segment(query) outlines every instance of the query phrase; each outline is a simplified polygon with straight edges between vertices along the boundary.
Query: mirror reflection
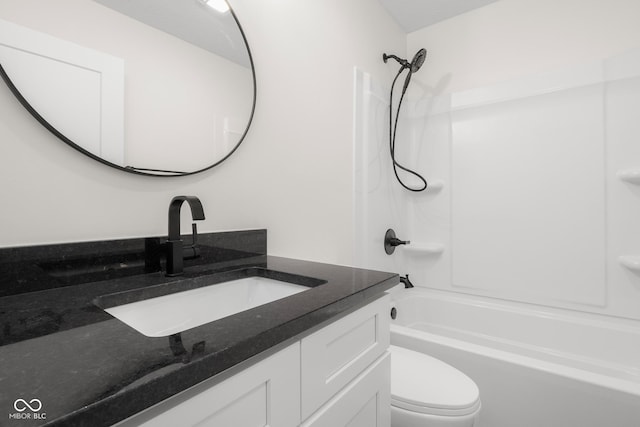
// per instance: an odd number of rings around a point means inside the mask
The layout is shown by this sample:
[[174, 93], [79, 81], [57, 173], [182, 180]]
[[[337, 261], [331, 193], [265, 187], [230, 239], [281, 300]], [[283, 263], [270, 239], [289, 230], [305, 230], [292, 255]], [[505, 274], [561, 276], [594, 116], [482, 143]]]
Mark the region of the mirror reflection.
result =
[[194, 173], [216, 165], [230, 155], [241, 142], [251, 121], [255, 102], [255, 80], [251, 57], [243, 34], [232, 10], [210, 7], [226, 2], [191, 0], [4, 0], [0, 4], [0, 62], [6, 74], [8, 84], [36, 118], [40, 117], [59, 138], [94, 158], [115, 167], [132, 172], [156, 175], [177, 175]]

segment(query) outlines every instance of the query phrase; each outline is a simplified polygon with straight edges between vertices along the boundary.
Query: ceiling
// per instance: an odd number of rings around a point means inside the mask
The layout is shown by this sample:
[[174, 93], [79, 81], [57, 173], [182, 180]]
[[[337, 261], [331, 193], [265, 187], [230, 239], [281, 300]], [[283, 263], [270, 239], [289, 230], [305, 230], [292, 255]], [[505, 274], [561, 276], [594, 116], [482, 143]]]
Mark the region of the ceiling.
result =
[[243, 37], [233, 16], [229, 13], [220, 13], [205, 5], [203, 1], [195, 0], [188, 1], [182, 0], [94, 0], [94, 1], [143, 23], [172, 35], [194, 45], [226, 58], [247, 68], [251, 66], [250, 61]]
[[409, 33], [446, 19], [486, 5], [494, 2], [498, 0], [379, 0], [385, 8], [406, 32]]
[[[93, 0], [99, 3], [210, 51], [245, 66], [249, 66], [249, 60], [242, 38], [230, 13], [221, 15], [204, 6], [202, 0], [193, 0], [189, 1], [179, 0]], [[405, 32], [409, 33], [446, 19], [489, 4], [498, 0], [378, 0]]]

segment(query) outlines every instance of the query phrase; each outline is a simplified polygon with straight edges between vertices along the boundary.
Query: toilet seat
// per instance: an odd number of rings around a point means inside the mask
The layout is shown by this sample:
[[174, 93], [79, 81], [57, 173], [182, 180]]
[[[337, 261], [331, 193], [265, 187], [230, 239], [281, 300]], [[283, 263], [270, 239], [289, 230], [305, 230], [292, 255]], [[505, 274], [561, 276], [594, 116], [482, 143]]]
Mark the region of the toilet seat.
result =
[[479, 390], [476, 384], [467, 376], [453, 367], [433, 357], [404, 348], [391, 345], [389, 349], [391, 354], [391, 405], [410, 411], [426, 414], [449, 416], [459, 416], [471, 414], [479, 410], [480, 406]]

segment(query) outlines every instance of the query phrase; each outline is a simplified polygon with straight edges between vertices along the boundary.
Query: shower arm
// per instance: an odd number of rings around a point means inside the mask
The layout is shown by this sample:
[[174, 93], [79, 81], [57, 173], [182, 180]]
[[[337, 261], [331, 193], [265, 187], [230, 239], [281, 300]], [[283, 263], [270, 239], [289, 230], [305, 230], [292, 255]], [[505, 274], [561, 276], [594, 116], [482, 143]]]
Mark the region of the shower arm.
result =
[[396, 60], [398, 63], [402, 65], [400, 72], [406, 68], [410, 68], [412, 66], [411, 65], [407, 60], [400, 58], [396, 55], [383, 53], [383, 62], [385, 63], [387, 62], [389, 58]]

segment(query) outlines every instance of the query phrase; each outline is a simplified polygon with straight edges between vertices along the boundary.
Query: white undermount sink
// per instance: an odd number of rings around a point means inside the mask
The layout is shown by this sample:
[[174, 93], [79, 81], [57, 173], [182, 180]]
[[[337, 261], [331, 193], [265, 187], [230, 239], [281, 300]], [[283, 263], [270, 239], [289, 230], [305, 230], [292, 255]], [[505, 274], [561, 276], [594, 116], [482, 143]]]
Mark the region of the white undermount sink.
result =
[[248, 277], [190, 290], [157, 297], [103, 309], [108, 313], [145, 335], [151, 337], [159, 337], [168, 336], [198, 326], [310, 289], [309, 287], [261, 277]]

